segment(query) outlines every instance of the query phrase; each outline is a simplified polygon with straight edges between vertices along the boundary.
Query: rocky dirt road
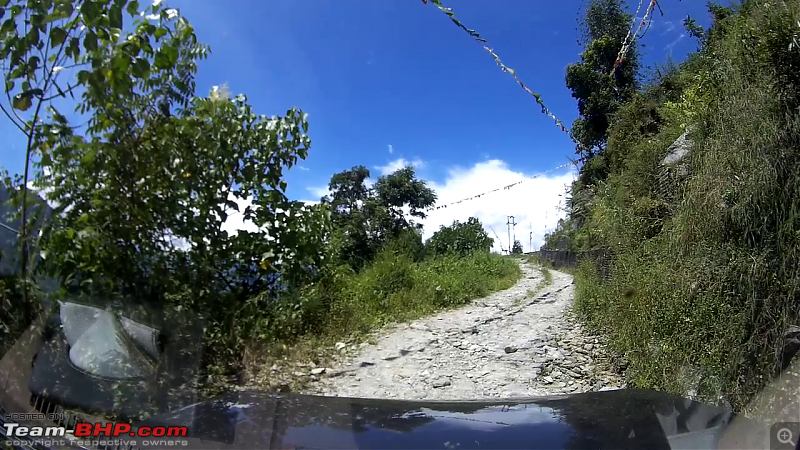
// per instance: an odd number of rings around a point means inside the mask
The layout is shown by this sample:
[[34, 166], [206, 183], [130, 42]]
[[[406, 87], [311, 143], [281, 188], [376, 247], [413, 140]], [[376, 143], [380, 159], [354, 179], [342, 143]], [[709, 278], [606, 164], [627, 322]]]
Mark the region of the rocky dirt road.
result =
[[382, 330], [372, 341], [349, 351], [345, 348], [339, 360], [339, 366], [325, 371], [320, 381], [308, 387], [307, 393], [348, 397], [444, 400], [465, 400], [525, 397], [623, 388], [623, 379], [607, 370], [602, 345], [596, 337], [586, 335], [569, 314], [574, 288], [571, 275], [551, 270], [552, 283], [545, 285], [541, 270], [521, 261], [523, 276], [515, 286], [460, 308]]

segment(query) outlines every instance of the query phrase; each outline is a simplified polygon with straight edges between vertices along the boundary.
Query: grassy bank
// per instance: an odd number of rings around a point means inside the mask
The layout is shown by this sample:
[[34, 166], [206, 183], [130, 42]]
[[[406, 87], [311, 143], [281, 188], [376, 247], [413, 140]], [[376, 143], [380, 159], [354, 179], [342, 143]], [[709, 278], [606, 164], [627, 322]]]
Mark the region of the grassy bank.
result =
[[[461, 306], [472, 300], [512, 286], [522, 276], [517, 260], [487, 253], [476, 253], [466, 256], [444, 255], [415, 262], [406, 255], [384, 252], [370, 265], [358, 273], [342, 267], [328, 274], [319, 284], [309, 287], [304, 294], [308, 314], [320, 314], [313, 330], [287, 338], [273, 340], [269, 346], [251, 350], [249, 376], [258, 383], [275, 383], [276, 376], [268, 369], [274, 365], [280, 366], [275, 372], [286, 373], [298, 364], [312, 362], [316, 365], [324, 365], [335, 352], [334, 345], [339, 342], [355, 345], [367, 338], [371, 333], [390, 323], [408, 321], [445, 309]], [[290, 384], [295, 386], [302, 385], [304, 379], [295, 377]]]
[[[586, 262], [577, 273], [576, 309], [590, 326], [609, 335], [612, 348], [633, 385], [683, 393], [696, 389], [701, 398], [711, 401], [725, 400], [740, 411], [780, 368], [784, 333], [790, 325], [799, 324], [797, 294], [800, 283], [800, 183], [800, 47], [800, 3], [748, 1], [736, 8], [711, 7], [714, 25], [702, 36], [700, 51], [683, 64], [666, 69], [615, 116], [605, 152], [586, 165], [595, 170], [593, 182], [584, 175], [574, 189], [591, 193], [581, 227], [564, 228], [585, 248], [608, 245], [615, 255], [610, 282], [600, 281], [596, 269]], [[694, 143], [686, 162], [688, 176], [665, 187], [662, 183], [663, 160], [671, 143], [690, 126], [695, 127], [689, 136]]]

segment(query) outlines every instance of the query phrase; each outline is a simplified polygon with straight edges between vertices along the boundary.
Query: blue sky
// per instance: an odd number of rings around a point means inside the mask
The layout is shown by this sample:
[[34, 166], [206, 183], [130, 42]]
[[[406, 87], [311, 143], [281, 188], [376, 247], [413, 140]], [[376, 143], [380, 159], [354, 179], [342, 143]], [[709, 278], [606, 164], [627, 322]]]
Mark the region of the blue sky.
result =
[[[281, 114], [294, 105], [309, 113], [311, 147], [309, 158], [287, 175], [292, 198], [317, 200], [332, 173], [363, 163], [376, 175], [409, 161], [417, 166], [419, 175], [438, 189], [441, 201], [452, 201], [510, 183], [567, 162], [574, 146], [511, 77], [500, 70], [483, 48], [432, 5], [416, 0], [357, 1], [353, 0], [253, 0], [247, 1], [165, 0], [193, 23], [200, 40], [211, 46], [212, 56], [201, 63], [197, 80], [199, 95], [205, 95], [212, 86], [227, 83], [234, 94], [245, 93], [258, 113]], [[529, 87], [541, 94], [548, 107], [569, 126], [576, 117], [578, 109], [564, 83], [565, 66], [580, 59], [575, 19], [583, 2], [575, 0], [557, 2], [449, 0], [444, 5], [452, 7], [465, 25], [478, 31]], [[426, 223], [428, 234], [444, 223], [477, 215], [505, 231], [506, 214], [530, 223], [539, 241], [546, 226], [553, 227], [559, 214], [556, 207], [564, 183], [573, 179], [569, 170], [547, 175], [553, 181], [537, 180], [479, 202], [437, 216]], [[657, 12], [653, 24], [643, 41], [644, 63], [664, 62], [668, 54], [681, 61], [696, 43], [686, 35], [680, 21], [690, 13], [703, 26], [709, 24], [704, 2], [662, 2], [664, 16]], [[4, 121], [2, 131], [8, 144], [0, 152], [0, 163], [12, 172], [20, 171], [25, 141]]]

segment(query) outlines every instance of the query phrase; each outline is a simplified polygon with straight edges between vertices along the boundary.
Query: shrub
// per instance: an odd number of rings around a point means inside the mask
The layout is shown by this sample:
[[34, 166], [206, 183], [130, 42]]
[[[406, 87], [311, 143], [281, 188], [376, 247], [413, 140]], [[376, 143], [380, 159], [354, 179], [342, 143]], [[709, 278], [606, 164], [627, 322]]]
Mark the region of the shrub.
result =
[[480, 220], [474, 217], [471, 217], [465, 222], [454, 221], [451, 226], [441, 226], [439, 230], [435, 232], [426, 244], [427, 250], [431, 255], [437, 255], [454, 254], [463, 256], [468, 255], [474, 252], [481, 252], [488, 253], [491, 249], [493, 242], [484, 229]]
[[400, 232], [398, 236], [388, 241], [384, 247], [384, 252], [390, 253], [396, 255], [403, 255], [415, 262], [419, 262], [423, 259], [425, 252], [425, 248], [421, 234], [417, 229], [407, 229]]

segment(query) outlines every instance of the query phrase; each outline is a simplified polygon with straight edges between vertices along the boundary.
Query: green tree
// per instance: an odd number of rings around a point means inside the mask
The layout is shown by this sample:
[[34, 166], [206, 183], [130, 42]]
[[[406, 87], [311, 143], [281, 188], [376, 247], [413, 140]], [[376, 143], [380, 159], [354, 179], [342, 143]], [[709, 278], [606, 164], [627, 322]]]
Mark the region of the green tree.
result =
[[474, 252], [489, 252], [493, 244], [493, 239], [489, 237], [479, 219], [471, 217], [465, 222], [454, 221], [450, 226], [441, 226], [440, 229], [433, 234], [426, 244], [427, 252], [432, 255], [455, 254], [465, 256]]
[[[18, 252], [2, 255], [17, 272], [4, 280], [9, 296], [3, 299], [5, 304], [12, 302], [11, 311], [23, 311], [26, 320], [38, 312], [37, 287], [31, 281], [39, 262], [42, 236], [39, 232], [47, 218], [47, 204], [29, 188], [46, 189], [49, 184], [42, 181], [53, 151], [61, 136], [84, 131], [84, 126], [69, 124], [58, 107], [66, 100], [74, 99], [91, 84], [112, 86], [121, 92], [148, 81], [150, 67], [155, 63], [165, 70], [177, 56], [178, 51], [193, 51], [199, 57], [205, 56], [205, 48], [190, 45], [194, 37], [193, 31], [175, 10], [159, 4], [150, 5], [141, 11], [137, 1], [117, 0], [113, 2], [92, 0], [16, 1], [0, 1], [0, 58], [6, 96], [0, 103], [0, 108], [13, 126], [20, 130], [26, 141], [22, 174], [10, 175], [3, 170], [3, 189], [10, 195], [11, 223], [18, 225]], [[183, 78], [177, 77], [167, 86], [180, 88]], [[122, 27], [125, 15], [136, 18], [128, 27]], [[182, 68], [173, 66], [173, 73], [179, 76]], [[86, 113], [85, 106], [80, 105], [76, 112]]]
[[417, 179], [413, 167], [406, 167], [398, 170], [393, 173], [379, 177], [374, 186], [368, 186], [369, 170], [363, 166], [356, 166], [350, 169], [333, 175], [328, 187], [331, 194], [322, 198], [322, 203], [332, 208], [332, 219], [339, 241], [340, 261], [358, 270], [370, 261], [389, 242], [396, 239], [407, 240], [403, 247], [412, 246], [413, 235], [404, 235], [405, 231], [412, 229], [419, 231], [422, 226], [413, 220], [426, 218], [424, 210], [436, 203], [436, 195], [424, 181]]
[[[0, 2], [0, 18], [5, 18], [0, 27], [0, 53], [7, 103], [0, 102], [0, 108], [13, 125], [22, 132], [27, 140], [23, 173], [12, 177], [5, 173], [4, 184], [10, 192], [20, 220], [19, 236], [23, 301], [28, 302], [31, 242], [34, 238], [29, 232], [33, 227], [29, 206], [37, 201], [36, 197], [29, 194], [29, 182], [35, 175], [37, 161], [48, 163], [48, 139], [62, 127], [69, 126], [52, 101], [61, 98], [73, 97], [89, 83], [113, 85], [122, 90], [146, 80], [153, 60], [165, 67], [176, 60], [179, 45], [194, 35], [192, 29], [185, 26], [177, 11], [155, 3], [140, 13], [138, 1], [117, 0], [113, 2], [92, 0], [6, 1]], [[123, 18], [125, 14], [138, 18], [133, 24], [133, 32], [123, 32]], [[65, 75], [76, 71], [78, 76], [70, 79]]]
[[604, 150], [611, 118], [621, 105], [630, 100], [637, 88], [637, 77], [639, 68], [638, 53], [635, 43], [631, 45], [621, 64], [614, 70], [614, 66], [630, 25], [631, 15], [625, 12], [619, 0], [590, 0], [582, 22], [582, 38], [586, 47], [581, 56], [581, 62], [569, 65], [566, 72], [566, 83], [578, 103], [579, 118], [574, 121], [571, 134], [576, 144], [576, 153], [587, 159]]
[[[324, 243], [328, 238], [328, 215], [325, 206], [308, 207], [287, 197], [283, 171], [306, 157], [310, 143], [306, 114], [292, 107], [283, 117], [256, 115], [243, 95], [229, 100], [215, 91], [208, 97], [195, 97], [196, 60], [208, 54], [208, 48], [198, 43], [191, 25], [174, 10], [153, 4], [140, 18], [136, 1], [128, 3], [126, 9], [136, 19], [128, 34], [123, 33], [118, 8], [126, 2], [98, 2], [83, 0], [71, 29], [88, 24], [80, 36], [87, 54], [81, 58], [68, 36], [63, 47], [82, 64], [74, 82], [82, 87], [78, 111], [89, 118], [85, 131], [71, 126], [65, 116], [50, 108], [49, 116], [32, 121], [30, 154], [38, 154], [36, 186], [55, 206], [51, 222], [42, 235], [41, 247], [47, 256], [42, 269], [58, 277], [64, 287], [103, 299], [156, 304], [166, 315], [190, 313], [197, 321], [206, 320], [207, 361], [228, 372], [240, 368], [244, 346], [250, 341], [305, 331], [306, 325], [300, 297], [274, 291], [273, 280], [279, 275], [283, 292], [315, 277], [310, 268], [324, 265]], [[254, 228], [232, 234], [222, 227], [230, 214], [238, 214]], [[45, 103], [47, 96], [36, 91], [31, 97], [33, 102]], [[31, 52], [47, 49], [43, 40]], [[60, 9], [73, 3], [55, 1]], [[50, 27], [51, 40], [60, 34]]]
[[370, 231], [370, 224], [367, 220], [367, 202], [371, 199], [372, 193], [367, 183], [370, 177], [369, 169], [363, 166], [356, 166], [352, 168], [335, 174], [331, 177], [328, 187], [331, 194], [322, 198], [322, 204], [327, 204], [331, 207], [332, 220], [337, 238], [338, 261], [348, 264], [356, 270], [360, 268], [370, 260], [377, 250], [377, 244], [373, 239], [373, 235]]
[[[377, 181], [375, 187], [375, 196], [379, 206], [388, 212], [388, 217], [384, 217], [384, 223], [383, 230], [389, 238], [394, 237], [404, 230], [410, 228], [422, 229], [422, 225], [414, 222], [414, 219], [422, 219], [426, 218], [425, 209], [435, 204], [437, 197], [434, 191], [427, 186], [426, 182], [416, 178], [414, 167], [408, 166], [381, 177]], [[404, 208], [408, 208], [408, 214], [404, 213]]]
[[515, 240], [512, 247], [511, 253], [514, 254], [522, 254], [523, 252], [523, 248], [521, 243], [519, 240]]

